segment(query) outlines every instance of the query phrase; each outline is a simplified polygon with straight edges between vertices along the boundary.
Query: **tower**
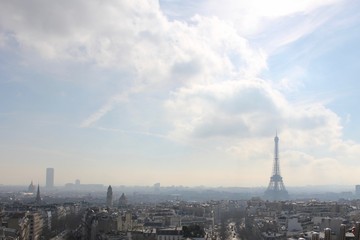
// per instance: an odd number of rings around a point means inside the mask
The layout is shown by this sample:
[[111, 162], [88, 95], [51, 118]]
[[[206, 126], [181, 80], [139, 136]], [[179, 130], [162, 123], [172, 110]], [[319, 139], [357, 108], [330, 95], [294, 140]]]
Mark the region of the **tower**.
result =
[[41, 199], [40, 192], [39, 184], [38, 184], [36, 197], [35, 201], [37, 204], [41, 203]]
[[46, 187], [49, 188], [53, 188], [54, 186], [54, 168], [47, 168], [46, 171]]
[[121, 196], [119, 199], [119, 200], [118, 204], [119, 208], [123, 208], [127, 206], [128, 202], [127, 198], [123, 192]]
[[279, 138], [276, 133], [276, 135], [274, 139], [275, 144], [274, 155], [274, 159], [272, 175], [270, 178], [270, 181], [267, 189], [265, 192], [265, 198], [271, 200], [278, 200], [287, 199], [288, 197], [288, 193], [284, 185], [283, 180], [280, 174], [279, 155], [279, 147], [278, 149], [279, 142]]
[[107, 190], [107, 196], [106, 203], [107, 207], [112, 207], [113, 203], [113, 197], [112, 188], [110, 184]]
[[31, 183], [28, 188], [28, 192], [31, 193], [35, 193], [36, 188], [34, 184], [33, 185], [33, 181], [31, 181]]

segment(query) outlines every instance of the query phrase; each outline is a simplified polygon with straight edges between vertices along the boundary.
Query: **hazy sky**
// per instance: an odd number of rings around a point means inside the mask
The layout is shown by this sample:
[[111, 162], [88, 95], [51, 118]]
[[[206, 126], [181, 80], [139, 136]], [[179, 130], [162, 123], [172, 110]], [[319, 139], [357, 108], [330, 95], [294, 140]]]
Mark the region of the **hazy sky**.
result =
[[52, 166], [55, 170], [55, 186], [80, 179], [82, 183], [98, 183], [117, 185], [151, 185], [159, 181], [164, 186], [174, 185], [195, 186], [267, 186], [272, 171], [275, 131], [279, 134], [281, 172], [286, 186], [329, 184], [360, 184], [360, 114], [358, 104], [360, 100], [360, 2], [355, 0], [342, 1], [338, 0], [254, 0], [250, 1], [230, 0], [160, 0], [120, 0], [116, 1], [82, 0], [49, 1], [43, 0], [1, 0], [0, 5], [0, 157], [1, 161], [0, 184], [14, 184], [45, 183], [45, 169]]

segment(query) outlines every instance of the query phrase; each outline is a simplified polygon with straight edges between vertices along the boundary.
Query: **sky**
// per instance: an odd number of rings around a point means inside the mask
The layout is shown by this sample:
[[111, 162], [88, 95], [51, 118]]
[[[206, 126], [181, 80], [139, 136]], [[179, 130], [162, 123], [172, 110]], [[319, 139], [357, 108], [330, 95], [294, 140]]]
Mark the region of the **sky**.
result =
[[279, 135], [280, 167], [285, 186], [326, 185], [354, 185], [360, 183], [360, 133], [358, 104], [360, 100], [360, 2], [335, 0], [256, 0], [252, 1], [232, 0], [119, 0], [115, 1], [87, 0], [46, 1], [42, 0], [0, 0], [0, 155], [1, 163], [0, 184], [29, 184], [31, 180], [41, 185], [45, 185], [45, 169], [52, 166], [55, 170], [55, 185], [62, 186], [77, 179], [84, 183], [98, 183], [116, 185], [152, 185], [158, 182], [163, 186], [213, 186], [250, 187], [267, 186], [272, 172], [275, 133]]

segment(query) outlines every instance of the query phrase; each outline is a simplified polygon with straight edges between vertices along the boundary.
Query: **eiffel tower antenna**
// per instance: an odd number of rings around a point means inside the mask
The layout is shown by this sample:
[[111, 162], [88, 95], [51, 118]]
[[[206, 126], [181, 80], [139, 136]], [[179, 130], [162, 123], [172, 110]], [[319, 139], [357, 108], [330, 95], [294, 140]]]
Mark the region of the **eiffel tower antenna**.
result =
[[265, 198], [271, 200], [275, 200], [273, 201], [287, 199], [288, 197], [288, 193], [284, 185], [283, 180], [280, 173], [279, 156], [279, 147], [278, 149], [279, 143], [279, 138], [277, 135], [277, 129], [276, 131], [276, 135], [274, 139], [275, 144], [274, 155], [274, 159], [272, 175], [270, 178], [270, 181], [267, 189], [265, 192]]

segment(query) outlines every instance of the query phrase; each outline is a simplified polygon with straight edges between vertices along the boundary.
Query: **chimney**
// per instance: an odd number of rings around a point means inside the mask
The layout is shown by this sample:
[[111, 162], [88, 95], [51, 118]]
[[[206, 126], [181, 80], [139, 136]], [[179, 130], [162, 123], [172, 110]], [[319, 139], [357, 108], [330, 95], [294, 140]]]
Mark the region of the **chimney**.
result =
[[355, 230], [354, 234], [355, 238], [353, 239], [358, 240], [360, 239], [360, 222], [356, 222], [355, 226]]
[[345, 224], [341, 224], [340, 227], [339, 240], [345, 240], [346, 238], [346, 226]]
[[325, 236], [324, 240], [331, 240], [331, 229], [329, 228], [327, 228], [323, 231], [325, 232]]
[[315, 232], [314, 233], [313, 231], [311, 240], [319, 240], [319, 233]]

